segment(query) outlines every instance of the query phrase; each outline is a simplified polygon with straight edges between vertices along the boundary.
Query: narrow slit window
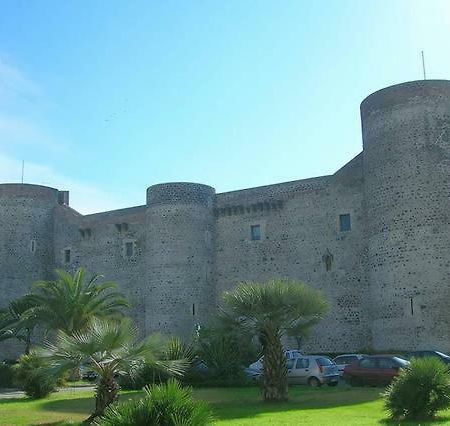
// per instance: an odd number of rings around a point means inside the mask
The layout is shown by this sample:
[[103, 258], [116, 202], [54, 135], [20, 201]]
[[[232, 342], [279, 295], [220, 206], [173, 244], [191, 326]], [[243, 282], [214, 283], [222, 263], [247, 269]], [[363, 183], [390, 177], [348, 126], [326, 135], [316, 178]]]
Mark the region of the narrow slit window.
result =
[[340, 231], [344, 232], [352, 230], [351, 229], [351, 219], [350, 214], [341, 214], [339, 217], [339, 219]]
[[65, 263], [70, 263], [71, 259], [71, 251], [70, 249], [66, 249], [65, 251], [64, 249], [64, 259]]
[[410, 306], [411, 316], [415, 315], [414, 314], [414, 303], [413, 298], [410, 298]]
[[30, 249], [31, 253], [35, 253], [36, 249], [36, 242], [35, 240], [31, 240], [30, 247]]
[[195, 316], [195, 303], [193, 303], [192, 306], [192, 315]]
[[255, 241], [260, 240], [261, 240], [261, 229], [260, 225], [251, 225], [251, 240]]
[[133, 246], [133, 242], [126, 242], [125, 247], [125, 251], [126, 257], [132, 257], [134, 253]]

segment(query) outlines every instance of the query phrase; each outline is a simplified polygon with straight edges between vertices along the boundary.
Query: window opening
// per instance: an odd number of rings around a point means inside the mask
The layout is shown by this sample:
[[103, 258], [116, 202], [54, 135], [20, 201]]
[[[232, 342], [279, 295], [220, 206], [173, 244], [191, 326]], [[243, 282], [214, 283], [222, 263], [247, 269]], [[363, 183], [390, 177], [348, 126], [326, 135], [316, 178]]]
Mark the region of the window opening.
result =
[[351, 219], [350, 214], [341, 214], [339, 217], [340, 231], [344, 232], [352, 230], [351, 229]]
[[71, 250], [69, 249], [65, 249], [64, 252], [64, 259], [65, 263], [70, 263], [71, 259]]
[[132, 257], [133, 255], [133, 242], [126, 242], [125, 247], [125, 253], [127, 257]]
[[260, 225], [251, 225], [251, 240], [255, 241], [257, 240], [261, 240], [261, 230]]

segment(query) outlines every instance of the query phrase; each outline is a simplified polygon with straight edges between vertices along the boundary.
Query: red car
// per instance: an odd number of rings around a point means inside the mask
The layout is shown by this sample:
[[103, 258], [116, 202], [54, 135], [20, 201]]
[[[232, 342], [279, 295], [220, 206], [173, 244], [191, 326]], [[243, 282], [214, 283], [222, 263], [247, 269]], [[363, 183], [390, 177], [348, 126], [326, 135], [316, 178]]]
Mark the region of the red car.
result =
[[408, 366], [410, 362], [396, 356], [380, 355], [374, 356], [366, 356], [354, 363], [346, 366], [343, 373], [344, 380], [350, 385], [355, 386], [367, 384], [372, 385], [385, 385], [390, 383], [394, 377], [398, 375], [400, 369]]

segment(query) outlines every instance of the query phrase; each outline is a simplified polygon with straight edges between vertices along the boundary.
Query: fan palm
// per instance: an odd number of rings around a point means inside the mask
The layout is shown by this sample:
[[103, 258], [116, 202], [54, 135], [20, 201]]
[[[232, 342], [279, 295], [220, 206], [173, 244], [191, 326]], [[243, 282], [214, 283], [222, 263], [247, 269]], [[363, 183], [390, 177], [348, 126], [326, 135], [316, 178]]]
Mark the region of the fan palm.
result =
[[288, 396], [286, 361], [284, 355], [281, 340], [283, 336], [293, 331], [305, 330], [321, 319], [328, 309], [327, 303], [320, 292], [311, 288], [304, 284], [290, 280], [274, 280], [265, 284], [257, 283], [242, 283], [233, 291], [224, 293], [224, 315], [237, 324], [258, 337], [261, 343], [264, 357], [263, 368], [263, 398], [267, 401], [286, 400]]
[[95, 399], [95, 410], [87, 421], [91, 421], [97, 417], [103, 415], [105, 408], [118, 399], [119, 388], [116, 378], [120, 375], [133, 374], [143, 362], [154, 366], [173, 375], [182, 375], [188, 364], [185, 360], [163, 360], [167, 350], [165, 342], [158, 336], [154, 335], [140, 342], [137, 339], [137, 331], [130, 319], [124, 318], [117, 321], [96, 319], [83, 331], [69, 335], [61, 331], [57, 335], [55, 343], [46, 342], [43, 349], [38, 352], [49, 366], [52, 373], [58, 376], [64, 371], [74, 368], [82, 364], [88, 365], [98, 376], [98, 381]]
[[10, 302], [7, 308], [0, 310], [0, 341], [1, 341], [11, 338], [16, 338], [26, 344], [25, 353], [28, 354], [30, 350], [32, 332], [36, 324], [36, 320], [33, 315], [29, 315], [29, 309], [33, 306], [27, 296], [23, 296]]
[[122, 295], [117, 290], [117, 284], [110, 282], [99, 282], [101, 275], [94, 275], [87, 281], [85, 269], [80, 268], [72, 275], [62, 270], [56, 270], [57, 277], [56, 281], [38, 281], [33, 285], [32, 293], [26, 296], [31, 307], [27, 312], [28, 316], [33, 318], [48, 331], [53, 330], [61, 330], [68, 334], [83, 330], [93, 318], [103, 318], [120, 316], [123, 309], [130, 306]]

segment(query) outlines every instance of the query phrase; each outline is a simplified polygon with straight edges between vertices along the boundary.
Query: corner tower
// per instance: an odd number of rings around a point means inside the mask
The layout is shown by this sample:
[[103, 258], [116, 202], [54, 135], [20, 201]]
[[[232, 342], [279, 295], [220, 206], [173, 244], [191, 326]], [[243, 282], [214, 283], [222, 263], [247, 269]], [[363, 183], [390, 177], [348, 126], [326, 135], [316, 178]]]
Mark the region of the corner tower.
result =
[[[58, 190], [42, 186], [26, 184], [0, 184], [0, 307], [5, 307], [12, 300], [28, 292], [32, 283], [37, 280], [49, 279], [54, 266], [53, 257], [53, 238], [54, 210], [58, 202]], [[4, 344], [7, 348], [2, 357], [15, 356], [18, 348], [13, 348], [16, 343], [14, 339]]]
[[378, 350], [439, 348], [443, 350], [450, 350], [450, 316], [448, 308], [450, 297], [450, 265], [448, 260], [450, 246], [450, 81], [438, 80], [425, 80], [405, 83], [386, 88], [370, 95], [361, 103], [361, 113], [364, 153], [364, 171], [366, 214], [366, 238], [368, 246], [367, 269], [371, 291], [373, 347]]
[[206, 185], [191, 183], [168, 183], [151, 186], [147, 191], [147, 212], [146, 216], [147, 230], [146, 244], [147, 248], [147, 258], [146, 319], [146, 330], [172, 333], [183, 338], [190, 338], [195, 332], [195, 328], [206, 321], [211, 311], [215, 309], [213, 279], [212, 273], [214, 258], [213, 242], [214, 232], [214, 224], [213, 207], [215, 199], [215, 189]]

